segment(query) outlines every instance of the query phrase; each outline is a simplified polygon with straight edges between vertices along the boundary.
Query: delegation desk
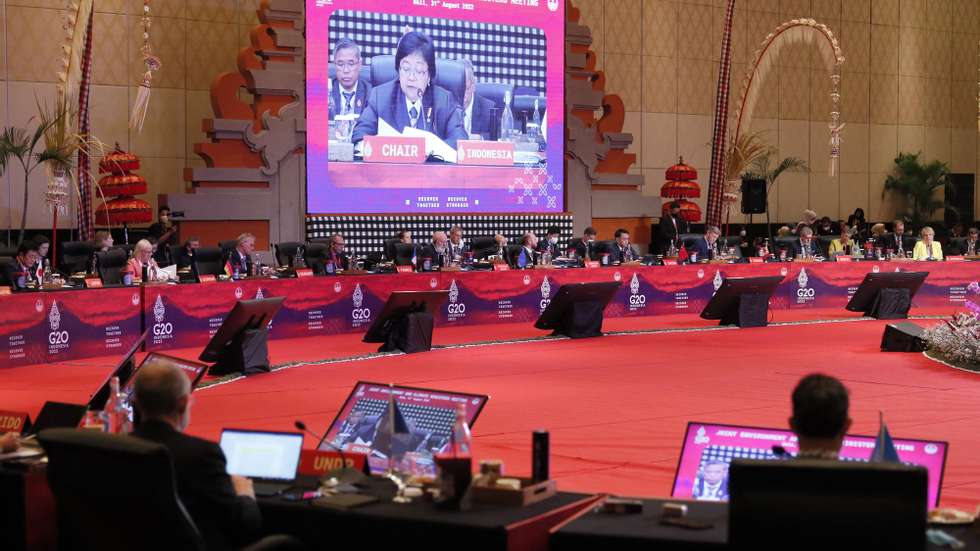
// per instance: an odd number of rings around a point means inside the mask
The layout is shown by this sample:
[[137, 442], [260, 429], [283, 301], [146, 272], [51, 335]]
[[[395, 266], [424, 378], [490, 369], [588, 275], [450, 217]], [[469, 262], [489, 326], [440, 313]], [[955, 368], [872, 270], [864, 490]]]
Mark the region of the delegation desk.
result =
[[[727, 549], [728, 505], [724, 503], [688, 502], [688, 518], [713, 525], [708, 529], [695, 530], [659, 524], [662, 506], [668, 500], [658, 499], [645, 499], [643, 513], [628, 515], [615, 515], [590, 511], [552, 530], [549, 551], [589, 551], [611, 549], [619, 551], [679, 551]], [[963, 549], [972, 550], [980, 549], [980, 533], [972, 526], [930, 526], [930, 528], [940, 528], [967, 545]], [[774, 542], [774, 549], [794, 549], [791, 542]], [[926, 548], [937, 551], [944, 548], [930, 544]], [[842, 541], [839, 549], [848, 549], [847, 543]]]
[[279, 296], [287, 297], [270, 330], [270, 339], [295, 338], [365, 331], [393, 291], [446, 289], [450, 297], [436, 315], [436, 326], [525, 322], [531, 325], [564, 283], [617, 281], [623, 284], [604, 313], [608, 317], [649, 316], [700, 312], [724, 278], [772, 275], [784, 277], [770, 303], [772, 309], [843, 308], [867, 273], [886, 271], [929, 271], [929, 275], [913, 302], [913, 308], [940, 309], [951, 313], [965, 304], [968, 284], [980, 279], [980, 262], [916, 263], [869, 262], [825, 263], [712, 264], [681, 266], [635, 266], [490, 272], [448, 272], [350, 275], [283, 279], [252, 279], [201, 284], [161, 285], [21, 293], [0, 297], [0, 368], [123, 353], [145, 328], [150, 331], [146, 351], [204, 346], [237, 300]]

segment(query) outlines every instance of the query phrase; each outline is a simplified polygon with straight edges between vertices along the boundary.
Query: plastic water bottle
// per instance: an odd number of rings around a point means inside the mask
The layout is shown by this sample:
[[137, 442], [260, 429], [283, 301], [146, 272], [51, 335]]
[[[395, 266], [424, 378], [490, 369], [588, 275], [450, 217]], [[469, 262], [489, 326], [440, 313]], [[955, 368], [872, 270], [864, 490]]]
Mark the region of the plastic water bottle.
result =
[[304, 268], [306, 267], [304, 255], [304, 251], [303, 247], [299, 247], [293, 261], [293, 268]]
[[533, 124], [537, 127], [540, 127], [541, 123], [541, 117], [539, 109], [539, 98], [536, 97], [534, 101], [534, 110], [532, 120]]
[[511, 96], [510, 91], [506, 91], [504, 97], [504, 105], [503, 112], [501, 116], [500, 131], [500, 137], [501, 141], [506, 141], [513, 137], [515, 125], [513, 115], [511, 108]]
[[422, 264], [423, 271], [430, 271], [432, 268], [432, 259], [429, 257], [424, 257], [423, 260], [423, 266]]
[[336, 270], [335, 263], [331, 260], [326, 263], [326, 267], [325, 268], [327, 273], [330, 274], [334, 274]]
[[127, 271], [123, 272], [122, 277], [122, 283], [127, 286], [132, 285], [133, 281], [133, 276], [132, 272], [127, 270]]
[[102, 413], [103, 420], [106, 432], [116, 434], [127, 433], [131, 431], [130, 415], [126, 398], [120, 391], [120, 385], [119, 378], [114, 376], [110, 381], [110, 392]]
[[461, 403], [456, 406], [456, 412], [451, 439], [451, 452], [453, 457], [471, 457], [472, 441], [471, 432], [466, 419], [466, 405]]
[[42, 275], [42, 280], [45, 285], [52, 283], [53, 279], [53, 276], [50, 265], [50, 262], [46, 257], [43, 262]]
[[233, 266], [233, 270], [232, 279], [235, 280], [239, 280], [240, 278], [240, 268], [238, 264], [237, 263]]

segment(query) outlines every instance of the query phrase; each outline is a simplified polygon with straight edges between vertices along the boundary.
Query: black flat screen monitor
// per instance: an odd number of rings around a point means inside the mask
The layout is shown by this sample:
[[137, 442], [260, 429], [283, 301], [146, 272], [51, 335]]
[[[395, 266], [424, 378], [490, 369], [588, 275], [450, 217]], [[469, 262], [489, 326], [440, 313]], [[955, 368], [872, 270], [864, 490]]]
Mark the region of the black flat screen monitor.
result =
[[909, 289], [909, 301], [913, 298], [927, 277], [929, 272], [884, 272], [880, 273], [868, 273], [846, 306], [846, 310], [850, 311], [867, 313], [872, 311], [876, 297], [882, 288]]
[[263, 299], [239, 300], [224, 321], [200, 355], [199, 360], [206, 362], [217, 362], [221, 357], [223, 350], [243, 332], [249, 330], [259, 329], [267, 326], [282, 306], [286, 297], [272, 297]]
[[715, 294], [705, 306], [700, 315], [703, 319], [714, 320], [721, 320], [730, 317], [732, 309], [737, 309], [739, 305], [739, 297], [744, 294], [765, 294], [771, 296], [776, 288], [783, 280], [783, 276], [762, 276], [758, 277], [734, 278], [726, 278]]
[[390, 330], [391, 322], [410, 313], [427, 312], [435, 315], [439, 308], [448, 299], [449, 290], [435, 290], [433, 291], [398, 291], [392, 292], [381, 312], [372, 324], [363, 338], [363, 342], [374, 343], [382, 343], [386, 341], [386, 336]]
[[83, 404], [75, 404], [49, 401], [44, 404], [35, 421], [26, 432], [29, 435], [36, 435], [42, 430], [54, 428], [74, 428], [78, 427], [84, 417], [87, 410], [87, 406]]
[[[320, 450], [329, 451], [339, 449], [366, 454], [372, 473], [384, 472], [388, 465], [387, 455], [393, 452], [398, 456], [404, 456], [414, 470], [428, 474], [435, 474], [434, 455], [448, 450], [458, 404], [464, 404], [468, 424], [472, 428], [489, 398], [487, 395], [395, 385], [391, 386], [382, 383], [358, 381], [328, 428], [318, 446]], [[389, 398], [392, 393], [410, 429], [410, 433], [395, 435], [394, 442], [386, 432]]]
[[132, 345], [117, 365], [107, 376], [96, 392], [90, 398], [87, 407], [93, 410], [101, 410], [109, 397], [111, 379], [115, 376], [119, 377], [120, 384], [121, 388], [134, 374], [136, 365], [134, 359], [136, 353], [145, 341], [151, 329], [147, 329]]
[[574, 304], [578, 302], [594, 302], [600, 304], [605, 308], [621, 286], [621, 282], [613, 281], [611, 282], [594, 282], [563, 284], [559, 289], [555, 296], [548, 304], [535, 323], [535, 327], [539, 329], [550, 330], [564, 329], [566, 311]]
[[730, 466], [729, 545], [734, 549], [770, 549], [779, 547], [802, 549], [925, 549], [927, 477], [926, 468], [896, 464], [800, 459], [777, 461], [735, 459]]

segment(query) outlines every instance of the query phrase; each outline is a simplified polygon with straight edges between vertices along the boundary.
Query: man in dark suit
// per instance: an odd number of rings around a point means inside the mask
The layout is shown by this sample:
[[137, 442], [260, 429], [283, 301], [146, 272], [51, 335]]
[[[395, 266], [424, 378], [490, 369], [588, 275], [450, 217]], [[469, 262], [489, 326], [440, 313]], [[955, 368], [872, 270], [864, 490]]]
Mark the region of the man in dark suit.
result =
[[26, 240], [19, 245], [12, 272], [5, 275], [13, 285], [15, 289], [22, 290], [27, 288], [31, 284], [39, 288], [42, 283], [35, 269], [40, 257], [38, 253], [36, 244], [31, 240]]
[[959, 241], [959, 245], [955, 251], [951, 251], [952, 254], [973, 256], [974, 255], [980, 254], [980, 232], [977, 227], [970, 227], [964, 240]]
[[881, 236], [875, 243], [876, 247], [880, 247], [885, 250], [891, 249], [894, 252], [902, 251], [904, 257], [904, 252], [912, 249], [906, 245], [904, 237], [904, 220], [895, 220], [893, 223], [893, 234]]
[[721, 231], [717, 226], [707, 225], [704, 236], [693, 242], [688, 248], [688, 252], [692, 262], [702, 260], [711, 260], [717, 257], [719, 252], [717, 240], [721, 233]]
[[580, 258], [587, 260], [595, 260], [598, 254], [596, 249], [596, 245], [595, 241], [597, 236], [597, 232], [594, 227], [589, 226], [585, 229], [581, 238], [573, 241], [570, 245], [569, 249], [574, 251], [575, 255]]
[[170, 208], [166, 206], [160, 206], [158, 213], [158, 222], [151, 225], [148, 229], [149, 236], [156, 239], [157, 248], [153, 255], [154, 260], [161, 266], [167, 266], [174, 263], [174, 259], [169, 258], [170, 254], [170, 245], [177, 243], [177, 233], [179, 229], [178, 225], [172, 221]]
[[359, 78], [362, 65], [359, 45], [350, 38], [344, 37], [339, 40], [334, 48], [333, 59], [336, 78], [331, 82], [330, 95], [330, 109], [329, 117], [332, 121], [337, 115], [360, 114], [363, 110], [372, 87], [368, 82]]
[[476, 94], [476, 85], [475, 70], [470, 60], [461, 57], [458, 61], [463, 64], [465, 73], [465, 88], [462, 108], [464, 129], [468, 135], [478, 135], [484, 138], [488, 138], [490, 125], [490, 110], [496, 106], [493, 101], [482, 97]]
[[539, 255], [546, 253], [548, 253], [552, 259], [557, 258], [561, 254], [558, 246], [558, 242], [560, 237], [560, 229], [556, 226], [549, 226], [546, 231], [546, 237], [544, 240], [540, 240], [537, 247], [537, 251]]
[[201, 533], [209, 550], [233, 549], [248, 544], [258, 536], [261, 525], [261, 517], [250, 478], [227, 475], [225, 455], [216, 443], [183, 434], [190, 419], [190, 380], [175, 364], [151, 361], [139, 370], [134, 383], [134, 402], [142, 420], [132, 435], [166, 446], [173, 460], [178, 495]]
[[447, 246], [448, 238], [445, 232], [436, 230], [433, 234], [431, 243], [423, 247], [421, 255], [422, 259], [421, 263], [424, 268], [424, 263], [425, 259], [430, 259], [430, 269], [445, 267], [450, 264], [450, 256], [449, 247]]
[[194, 263], [194, 252], [200, 245], [199, 239], [196, 237], [189, 237], [178, 253], [176, 261], [178, 269], [191, 267]]
[[336, 233], [331, 236], [331, 241], [324, 264], [326, 270], [330, 274], [329, 266], [331, 262], [335, 270], [350, 270], [350, 258], [345, 249], [345, 241], [343, 235]]
[[353, 131], [352, 142], [359, 143], [365, 136], [378, 134], [378, 118], [382, 119], [399, 132], [411, 127], [431, 132], [446, 142], [451, 148], [455, 149], [457, 140], [468, 137], [463, 127], [461, 110], [458, 101], [451, 92], [434, 84], [436, 68], [434, 47], [431, 39], [422, 33], [410, 31], [401, 38], [396, 51], [395, 64], [398, 76], [395, 80], [375, 87], [368, 96], [368, 101]]
[[376, 415], [368, 415], [364, 410], [353, 410], [350, 415], [347, 421], [345, 421], [339, 433], [334, 439], [333, 445], [341, 448], [347, 444], [356, 444], [359, 442], [364, 445], [370, 445], [373, 443], [378, 427], [380, 416]]
[[461, 263], [469, 248], [463, 240], [463, 229], [458, 225], [454, 225], [449, 232], [449, 240], [448, 244], [451, 262]]
[[639, 259], [639, 255], [630, 243], [630, 233], [625, 229], [620, 228], [616, 230], [614, 235], [615, 239], [609, 258], [609, 263], [622, 263], [634, 261]]
[[815, 372], [805, 377], [798, 382], [792, 394], [792, 415], [789, 420], [790, 428], [798, 436], [799, 450], [797, 457], [836, 460], [845, 435], [851, 426], [852, 420], [849, 416], [849, 399], [848, 390], [838, 379]]
[[537, 264], [537, 256], [536, 249], [539, 240], [533, 232], [527, 232], [522, 237], [521, 248], [514, 257], [512, 263], [513, 267], [521, 269], [531, 268]]
[[226, 259], [225, 266], [226, 274], [230, 276], [236, 272], [236, 267], [238, 274], [242, 277], [247, 277], [253, 273], [253, 264], [251, 256], [255, 246], [255, 236], [248, 232], [238, 235], [236, 248], [229, 253]]
[[793, 257], [796, 258], [801, 256], [805, 258], [813, 258], [820, 254], [816, 241], [813, 237], [813, 231], [811, 227], [804, 225], [799, 229], [799, 238], [795, 240], [791, 243]]
[[657, 233], [655, 254], [666, 254], [670, 248], [672, 243], [679, 248], [683, 245], [679, 242], [679, 235], [689, 232], [689, 223], [680, 215], [680, 205], [677, 201], [670, 204], [669, 215], [666, 217], [661, 217]]

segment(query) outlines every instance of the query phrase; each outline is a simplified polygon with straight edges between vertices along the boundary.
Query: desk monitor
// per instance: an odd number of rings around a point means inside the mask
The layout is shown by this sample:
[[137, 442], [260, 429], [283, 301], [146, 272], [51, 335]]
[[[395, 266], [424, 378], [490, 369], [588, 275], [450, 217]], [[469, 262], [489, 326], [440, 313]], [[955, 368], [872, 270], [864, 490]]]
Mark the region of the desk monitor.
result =
[[[870, 316], [882, 319], [898, 319], [907, 318], [912, 299], [927, 277], [929, 272], [882, 272], [882, 273], [868, 273], [846, 306], [847, 311], [863, 312], [865, 316]], [[898, 297], [889, 297], [886, 290], [897, 290]], [[907, 289], [907, 297], [903, 295]]]
[[729, 545], [734, 549], [925, 549], [927, 473], [923, 467], [898, 464], [800, 459], [789, 461], [772, 461], [737, 459], [731, 463], [731, 497], [729, 507]]
[[58, 428], [77, 428], [83, 419], [88, 408], [83, 404], [74, 404], [49, 401], [44, 404], [35, 421], [25, 432], [29, 435], [35, 435], [45, 429]]
[[[676, 497], [710, 501], [727, 501], [729, 496], [728, 485], [728, 466], [733, 459], [749, 459], [772, 460], [795, 455], [798, 450], [797, 437], [790, 430], [693, 422], [689, 421], [678, 463], [671, 495]], [[894, 438], [894, 444], [902, 463], [924, 467], [928, 473], [928, 507], [938, 506], [948, 447], [948, 443], [941, 441], [902, 439]], [[840, 455], [842, 461], [867, 462], [874, 448], [875, 436], [846, 435]], [[786, 456], [776, 455], [772, 446], [780, 446], [786, 451]], [[719, 482], [715, 488], [714, 480]]]
[[545, 308], [535, 323], [535, 328], [553, 330], [553, 335], [561, 334], [574, 338], [600, 336], [604, 309], [621, 286], [621, 282], [614, 281], [610, 282], [598, 282], [563, 284]]
[[[339, 449], [367, 454], [372, 473], [384, 472], [388, 466], [388, 456], [392, 451], [397, 456], [404, 456], [413, 470], [421, 474], [435, 475], [434, 456], [448, 449], [458, 404], [464, 404], [469, 426], [473, 426], [490, 396], [486, 395], [401, 386], [390, 387], [381, 383], [358, 381], [350, 393], [318, 445], [318, 449], [328, 451]], [[389, 395], [391, 391], [412, 432], [408, 435], [397, 435], [393, 444], [385, 432], [388, 415]]]
[[[396, 329], [397, 322], [409, 314], [426, 312], [434, 316], [443, 303], [448, 299], [449, 290], [434, 290], [432, 291], [396, 291], [391, 293], [381, 312], [369, 328], [363, 338], [363, 342], [374, 343], [385, 343], [392, 331]], [[431, 340], [431, 333], [428, 338]]]
[[136, 353], [145, 341], [151, 329], [147, 329], [142, 334], [132, 345], [117, 365], [107, 376], [96, 392], [90, 398], [87, 407], [92, 410], [101, 410], [105, 404], [109, 397], [110, 389], [110, 382], [113, 376], [119, 377], [120, 387], [124, 385], [131, 379], [135, 372], [136, 365], [134, 360]]
[[220, 375], [236, 372], [250, 373], [253, 369], [257, 371], [269, 371], [267, 344], [267, 327], [281, 307], [286, 297], [272, 297], [263, 299], [239, 300], [224, 321], [200, 355], [199, 360], [206, 362], [216, 362], [211, 368], [211, 374]]
[[767, 325], [768, 303], [769, 299], [783, 278], [782, 276], [762, 276], [760, 277], [732, 278], [725, 278], [721, 286], [705, 306], [700, 315], [703, 319], [720, 320], [720, 325], [737, 325], [741, 327], [755, 327]]

